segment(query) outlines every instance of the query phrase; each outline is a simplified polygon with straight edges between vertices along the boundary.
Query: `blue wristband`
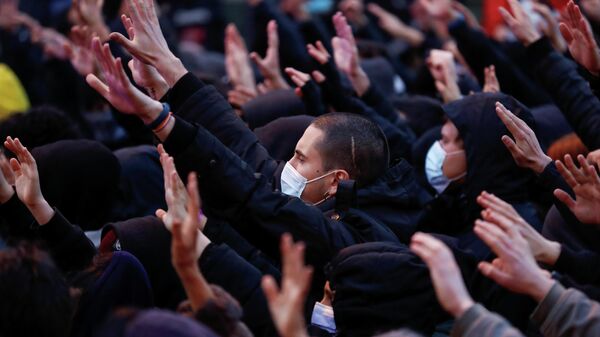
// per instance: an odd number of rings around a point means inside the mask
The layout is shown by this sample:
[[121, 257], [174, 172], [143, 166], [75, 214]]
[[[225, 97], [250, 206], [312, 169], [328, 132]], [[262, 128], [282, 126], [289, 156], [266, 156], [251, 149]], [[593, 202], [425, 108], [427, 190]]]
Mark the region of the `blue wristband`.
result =
[[152, 130], [156, 129], [159, 126], [169, 117], [170, 107], [168, 103], [162, 103], [163, 107], [163, 109], [159, 116], [152, 122], [151, 123], [146, 125], [146, 126]]

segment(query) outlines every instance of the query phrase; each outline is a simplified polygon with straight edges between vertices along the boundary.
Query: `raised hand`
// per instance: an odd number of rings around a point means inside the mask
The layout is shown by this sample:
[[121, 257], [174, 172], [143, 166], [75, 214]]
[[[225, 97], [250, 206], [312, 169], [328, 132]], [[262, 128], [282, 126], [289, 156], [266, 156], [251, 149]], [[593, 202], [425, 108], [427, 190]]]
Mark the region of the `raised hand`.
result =
[[430, 72], [434, 79], [436, 88], [442, 97], [445, 103], [448, 103], [460, 99], [462, 96], [458, 84], [458, 77], [456, 71], [453, 54], [450, 52], [442, 50], [432, 50], [426, 62]]
[[551, 266], [555, 264], [561, 252], [561, 245], [545, 238], [520, 216], [510, 204], [495, 196], [484, 191], [477, 199], [478, 204], [485, 210], [482, 213], [483, 220], [490, 222], [502, 228], [507, 228], [510, 226], [515, 226], [528, 243], [534, 257], [537, 261]]
[[228, 77], [234, 87], [243, 87], [256, 94], [256, 84], [253, 71], [250, 62], [248, 51], [245, 43], [234, 23], [227, 26], [225, 34], [225, 64]]
[[502, 18], [509, 28], [521, 43], [527, 46], [541, 38], [541, 34], [536, 29], [522, 6], [518, 0], [508, 0], [509, 7], [511, 12], [504, 8], [503, 7], [499, 8]]
[[267, 26], [268, 40], [268, 48], [264, 60], [258, 53], [254, 52], [250, 54], [250, 58], [257, 64], [260, 72], [265, 79], [265, 85], [269, 90], [285, 89], [289, 89], [289, 86], [282, 76], [280, 67], [279, 52], [279, 37], [277, 29], [278, 29], [277, 24], [275, 20], [271, 20]]
[[523, 238], [515, 226], [498, 227], [504, 223], [493, 224], [489, 222], [481, 220], [476, 220], [474, 231], [491, 249], [498, 256], [491, 262], [481, 262], [478, 267], [483, 274], [500, 285], [514, 292], [527, 295], [539, 302], [547, 295], [554, 283], [550, 277], [549, 273], [545, 272], [537, 265], [527, 241]]
[[496, 93], [500, 92], [500, 85], [496, 75], [495, 68], [494, 64], [490, 66], [485, 68], [484, 69], [484, 78], [485, 82], [484, 83], [483, 90], [481, 90], [485, 93]]
[[144, 123], [148, 124], [155, 120], [159, 116], [162, 111], [162, 104], [144, 94], [131, 83], [125, 72], [120, 58], [115, 59], [111, 53], [108, 44], [101, 45], [99, 38], [95, 37], [92, 42], [92, 48], [100, 67], [104, 82], [93, 74], [89, 74], [86, 79], [88, 84], [94, 89], [119, 111], [126, 114], [134, 114], [141, 118]]
[[496, 112], [499, 117], [512, 135], [514, 140], [506, 135], [502, 136], [502, 141], [513, 157], [517, 165], [521, 167], [530, 169], [536, 173], [541, 174], [552, 159], [543, 152], [535, 134], [527, 124], [507, 109], [500, 103], [500, 102], [496, 102]]
[[160, 209], [156, 211], [156, 216], [162, 220], [168, 230], [172, 231], [173, 223], [177, 222], [181, 222], [187, 217], [186, 207], [189, 197], [185, 187], [175, 168], [174, 159], [165, 151], [163, 146], [160, 143], [157, 148], [160, 156], [160, 160], [163, 171], [165, 193], [165, 197], [168, 209], [168, 212], [164, 210]]
[[[128, 52], [144, 63], [154, 66], [164, 78], [170, 87], [173, 87], [181, 77], [185, 75], [187, 71], [179, 59], [170, 51], [161, 29], [154, 5], [154, 0], [126, 0], [132, 25], [128, 30], [129, 38], [126, 37], [119, 33], [110, 33], [110, 39], [115, 41], [122, 45]], [[124, 14], [121, 18], [125, 26], [128, 27], [127, 18]]]
[[339, 2], [339, 9], [348, 20], [353, 24], [359, 26], [363, 26], [368, 23], [368, 19], [365, 14], [364, 0], [343, 0]]
[[532, 2], [533, 10], [538, 13], [539, 13], [545, 23], [542, 28], [543, 33], [550, 39], [555, 49], [561, 53], [564, 53], [567, 49], [567, 45], [560, 33], [558, 21], [556, 19], [551, 9], [547, 6], [541, 3], [537, 2]]
[[335, 61], [338, 68], [347, 75], [356, 93], [360, 96], [364, 95], [370, 87], [370, 81], [366, 74], [360, 65], [360, 59], [357, 45], [353, 34], [352, 29], [348, 23], [346, 18], [342, 13], [338, 12], [333, 16], [333, 22], [336, 32], [336, 37], [333, 38], [332, 43]]
[[314, 44], [308, 44], [307, 46], [307, 50], [310, 56], [316, 61], [320, 64], [323, 65], [330, 61], [331, 56], [321, 41], [318, 41]]
[[102, 41], [106, 41], [109, 36], [109, 29], [104, 21], [102, 9], [104, 4], [104, 0], [73, 0], [72, 6], [76, 10], [80, 17], [86, 25], [100, 37]]
[[281, 337], [304, 337], [308, 336], [304, 319], [303, 309], [307, 294], [310, 288], [313, 268], [304, 265], [304, 259], [305, 245], [301, 243], [294, 244], [290, 234], [284, 234], [281, 239], [282, 273], [281, 289], [278, 287], [276, 282], [272, 276], [264, 276], [262, 280], [262, 287], [266, 297], [274, 324]]
[[198, 185], [196, 173], [191, 172], [188, 177], [187, 193], [189, 197], [187, 201], [185, 218], [174, 220], [171, 227], [172, 236], [171, 253], [172, 263], [182, 282], [194, 311], [201, 309], [207, 302], [215, 297], [212, 290], [207, 282], [200, 272], [198, 265], [198, 260], [211, 241], [199, 230], [200, 224], [200, 198], [198, 192]]
[[462, 276], [451, 251], [444, 243], [430, 235], [422, 233], [416, 233], [411, 240], [410, 249], [422, 259], [427, 264], [438, 300], [444, 309], [448, 312], [455, 318], [461, 317], [474, 303], [465, 286]]
[[38, 223], [38, 224], [43, 225], [49, 222], [54, 215], [54, 211], [42, 195], [39, 179], [39, 175], [36, 162], [30, 152], [21, 143], [18, 138], [14, 139], [9, 136], [4, 143], [5, 148], [14, 153], [17, 157], [10, 160], [10, 165], [15, 177], [15, 187], [17, 195], [30, 211]]
[[10, 200], [13, 196], [15, 192], [13, 188], [14, 180], [14, 174], [11, 167], [9, 162], [4, 153], [0, 153], [0, 203], [4, 203]]
[[452, 0], [419, 0], [419, 4], [425, 11], [430, 18], [441, 21], [446, 24], [454, 18], [458, 16], [452, 5]]
[[565, 9], [561, 14], [560, 30], [567, 43], [570, 53], [574, 59], [591, 73], [597, 76], [600, 75], [600, 51], [594, 37], [594, 34], [589, 23], [582, 14], [578, 6], [571, 0]]
[[594, 166], [588, 163], [584, 156], [580, 155], [577, 158], [581, 168], [577, 167], [570, 155], [566, 155], [564, 159], [564, 164], [557, 160], [556, 165], [559, 172], [575, 193], [575, 200], [565, 191], [558, 189], [554, 191], [555, 197], [565, 204], [582, 223], [600, 225], [600, 178]]
[[73, 67], [80, 75], [85, 76], [88, 74], [93, 73], [95, 69], [95, 59], [91, 49], [93, 33], [88, 26], [73, 26], [71, 30], [70, 39], [73, 42], [65, 45], [66, 53]]
[[425, 37], [422, 32], [407, 25], [401, 21], [398, 17], [387, 11], [375, 3], [368, 4], [368, 11], [378, 18], [380, 27], [389, 34], [395, 38], [407, 41], [409, 43], [413, 46], [417, 46], [424, 42]]

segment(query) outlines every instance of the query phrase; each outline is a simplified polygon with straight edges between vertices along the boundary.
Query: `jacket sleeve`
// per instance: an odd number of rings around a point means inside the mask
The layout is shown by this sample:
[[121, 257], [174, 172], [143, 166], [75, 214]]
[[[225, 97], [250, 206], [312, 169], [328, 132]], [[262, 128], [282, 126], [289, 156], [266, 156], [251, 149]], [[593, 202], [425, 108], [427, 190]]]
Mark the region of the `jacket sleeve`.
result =
[[538, 325], [542, 334], [549, 337], [558, 336], [564, 337], [575, 336], [595, 336], [600, 335], [600, 304], [591, 300], [580, 292], [574, 289], [565, 290], [559, 283], [556, 283], [545, 298], [540, 303], [535, 311], [532, 315], [532, 321]]
[[586, 285], [600, 285], [600, 255], [594, 252], [585, 250], [576, 252], [561, 244], [561, 252], [554, 266], [554, 270], [572, 277], [577, 282]]
[[79, 271], [89, 266], [96, 254], [96, 250], [93, 244], [79, 227], [71, 224], [55, 207], [55, 214], [47, 224], [40, 226], [36, 223], [30, 212], [18, 198], [15, 194], [7, 203], [0, 206], [0, 211], [7, 222], [11, 224], [9, 231], [13, 237], [20, 239], [41, 239], [45, 245], [57, 266], [65, 273], [75, 271]]
[[550, 102], [550, 98], [546, 92], [536, 84], [534, 80], [521, 71], [499, 46], [494, 44], [483, 32], [470, 28], [466, 23], [464, 19], [458, 19], [451, 23], [449, 27], [449, 32], [455, 40], [461, 53], [478, 78], [480, 83], [484, 83], [484, 68], [490, 65], [495, 65], [498, 79], [502, 87], [502, 91], [516, 98], [528, 106], [539, 106]]
[[255, 336], [264, 336], [273, 331], [271, 318], [267, 302], [261, 287], [262, 273], [235, 253], [231, 248], [224, 244], [210, 244], [203, 253], [199, 261], [199, 266], [203, 275], [209, 283], [216, 284], [220, 286], [238, 301], [242, 307], [244, 314], [243, 320], [253, 332]]
[[289, 233], [297, 240], [305, 241], [307, 247], [307, 262], [319, 268], [329, 261], [337, 250], [355, 243], [354, 237], [343, 224], [325, 217], [319, 208], [305, 204], [301, 199], [287, 196], [273, 189], [263, 175], [257, 173], [247, 164], [223, 145], [212, 135], [199, 125], [197, 129], [184, 121], [177, 118], [175, 127], [164, 144], [167, 151], [174, 156], [180, 176], [185, 176], [191, 171], [199, 172], [199, 183], [204, 205], [214, 212], [216, 216], [231, 223], [254, 246], [275, 259], [279, 258], [279, 239], [282, 234]]
[[600, 148], [600, 137], [597, 131], [600, 129], [600, 101], [593, 93], [588, 83], [579, 75], [575, 63], [553, 50], [547, 39], [542, 38], [529, 46], [527, 50], [529, 58], [534, 61], [536, 65], [535, 70], [540, 82], [553, 99], [565, 116], [569, 123], [586, 146], [591, 150]]
[[275, 263], [252, 245], [242, 236], [226, 222], [222, 221], [218, 221], [213, 218], [208, 220], [203, 232], [213, 243], [224, 244], [228, 246], [240, 256], [250, 263], [264, 275], [272, 275], [278, 282], [281, 278], [281, 274]]
[[554, 162], [551, 162], [538, 177], [538, 182], [549, 195], [552, 195], [552, 199], [554, 204], [565, 221], [570, 224], [580, 224], [584, 226], [576, 217], [564, 203], [563, 203], [553, 195], [553, 190], [560, 189], [568, 193], [572, 198], [576, 198], [574, 192], [562, 177], [558, 171]]
[[270, 157], [269, 153], [259, 142], [256, 136], [235, 113], [230, 105], [217, 91], [213, 86], [207, 85], [191, 73], [184, 75], [169, 92], [163, 100], [169, 101], [172, 110], [176, 115], [193, 124], [200, 124], [231, 150], [257, 171], [269, 176], [273, 174], [277, 166], [276, 161]]
[[482, 306], [478, 304], [474, 305], [455, 321], [454, 326], [451, 333], [451, 337], [522, 337], [524, 336], [519, 330], [514, 327], [504, 318], [494, 313], [490, 312]]

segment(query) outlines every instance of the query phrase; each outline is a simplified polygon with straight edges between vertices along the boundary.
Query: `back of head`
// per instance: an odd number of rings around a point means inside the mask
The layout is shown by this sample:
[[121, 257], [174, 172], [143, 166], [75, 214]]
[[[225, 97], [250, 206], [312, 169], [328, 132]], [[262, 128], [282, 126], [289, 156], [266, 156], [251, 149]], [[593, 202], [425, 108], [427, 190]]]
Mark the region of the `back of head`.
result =
[[62, 140], [82, 138], [82, 134], [76, 123], [63, 112], [51, 106], [41, 106], [32, 109], [25, 113], [16, 114], [4, 120], [0, 124], [0, 139], [4, 139], [8, 136], [18, 138], [29, 148], [33, 148]]
[[34, 246], [29, 244], [22, 244], [15, 247], [0, 251], [0, 336], [22, 336], [59, 337], [68, 336], [74, 308], [70, 296], [69, 288], [60, 272], [47, 254]]
[[351, 179], [355, 180], [360, 188], [370, 184], [383, 175], [389, 165], [389, 152], [386, 138], [381, 129], [373, 122], [363, 117], [354, 114], [344, 113], [330, 113], [316, 118], [311, 125], [322, 131], [324, 136], [318, 150], [322, 158], [325, 172], [336, 169], [343, 169], [347, 171]]
[[401, 244], [378, 242], [370, 242], [345, 248], [329, 263], [327, 273], [331, 289], [335, 294], [332, 305], [339, 336], [369, 336], [401, 328], [408, 328], [430, 335], [435, 326], [444, 315], [437, 301], [427, 267], [409, 248]]
[[85, 230], [96, 230], [102, 227], [110, 218], [113, 204], [118, 188], [120, 173], [120, 164], [112, 152], [101, 143], [88, 140], [64, 140], [32, 149], [32, 154], [37, 163], [42, 191], [49, 203], [60, 210], [70, 221], [80, 226]]

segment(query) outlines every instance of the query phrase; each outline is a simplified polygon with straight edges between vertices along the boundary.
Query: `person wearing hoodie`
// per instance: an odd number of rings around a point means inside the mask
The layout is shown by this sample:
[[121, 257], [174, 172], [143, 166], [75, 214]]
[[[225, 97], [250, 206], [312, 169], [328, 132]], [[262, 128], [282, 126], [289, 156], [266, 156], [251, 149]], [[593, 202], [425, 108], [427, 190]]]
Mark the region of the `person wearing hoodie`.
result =
[[[444, 106], [444, 110], [448, 119], [442, 130], [442, 139], [432, 145], [427, 154], [425, 168], [428, 181], [441, 195], [451, 185], [462, 184], [466, 204], [462, 211], [463, 221], [460, 222], [464, 231], [457, 235], [464, 248], [472, 249], [477, 256], [484, 258], [490, 252], [474, 235], [471, 229], [474, 220], [479, 216], [480, 208], [475, 200], [484, 189], [499, 196], [513, 205], [524, 218], [537, 228], [541, 228], [541, 223], [527, 190], [534, 181], [533, 173], [518, 166], [514, 161], [512, 156], [503, 143], [502, 138], [508, 131], [496, 113], [496, 103], [499, 102], [512, 111], [516, 116], [535, 129], [535, 123], [529, 109], [515, 99], [504, 94], [481, 93], [469, 96]], [[438, 212], [437, 216], [445, 217], [434, 208], [430, 212]]]

